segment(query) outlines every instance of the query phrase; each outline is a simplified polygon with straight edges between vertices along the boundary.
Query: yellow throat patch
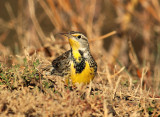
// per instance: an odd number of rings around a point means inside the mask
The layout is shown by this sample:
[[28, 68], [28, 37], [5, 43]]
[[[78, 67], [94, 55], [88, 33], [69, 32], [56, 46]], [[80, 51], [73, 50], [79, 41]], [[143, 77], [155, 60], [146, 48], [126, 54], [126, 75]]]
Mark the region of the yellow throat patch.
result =
[[78, 50], [80, 47], [80, 46], [79, 42], [75, 41], [77, 40], [69, 39], [69, 42], [72, 48], [72, 51], [73, 55], [77, 62], [80, 62], [81, 58], [81, 55]]
[[73, 50], [77, 50], [81, 47], [80, 46], [79, 42], [71, 38], [70, 37], [69, 42]]

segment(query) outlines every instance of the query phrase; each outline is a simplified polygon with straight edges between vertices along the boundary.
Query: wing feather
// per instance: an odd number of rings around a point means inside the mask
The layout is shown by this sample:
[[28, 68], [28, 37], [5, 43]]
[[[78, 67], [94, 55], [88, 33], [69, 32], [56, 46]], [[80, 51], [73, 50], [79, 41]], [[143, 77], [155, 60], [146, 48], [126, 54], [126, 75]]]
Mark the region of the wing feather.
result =
[[53, 70], [52, 68], [51, 74], [54, 75], [63, 76], [68, 74], [70, 70], [70, 51], [72, 50], [70, 50], [66, 52], [65, 53], [58, 57], [54, 60], [53, 59], [52, 64]]

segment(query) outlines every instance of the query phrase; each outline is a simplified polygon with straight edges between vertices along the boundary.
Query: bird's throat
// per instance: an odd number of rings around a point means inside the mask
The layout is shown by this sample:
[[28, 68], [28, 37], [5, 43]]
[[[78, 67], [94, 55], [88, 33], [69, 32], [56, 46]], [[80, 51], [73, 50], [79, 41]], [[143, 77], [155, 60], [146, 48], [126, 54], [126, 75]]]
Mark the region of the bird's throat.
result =
[[73, 51], [79, 51], [77, 50], [81, 47], [80, 46], [79, 42], [75, 40], [70, 38], [69, 41], [71, 47]]

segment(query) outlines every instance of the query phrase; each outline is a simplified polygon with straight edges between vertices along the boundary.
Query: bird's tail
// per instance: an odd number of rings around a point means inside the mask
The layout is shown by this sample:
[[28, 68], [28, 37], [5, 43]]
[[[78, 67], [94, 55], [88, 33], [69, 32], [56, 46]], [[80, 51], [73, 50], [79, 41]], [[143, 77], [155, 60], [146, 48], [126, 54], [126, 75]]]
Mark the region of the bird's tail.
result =
[[47, 76], [52, 75], [52, 71], [54, 71], [54, 67], [51, 65], [49, 65], [41, 70], [46, 73], [44, 74]]

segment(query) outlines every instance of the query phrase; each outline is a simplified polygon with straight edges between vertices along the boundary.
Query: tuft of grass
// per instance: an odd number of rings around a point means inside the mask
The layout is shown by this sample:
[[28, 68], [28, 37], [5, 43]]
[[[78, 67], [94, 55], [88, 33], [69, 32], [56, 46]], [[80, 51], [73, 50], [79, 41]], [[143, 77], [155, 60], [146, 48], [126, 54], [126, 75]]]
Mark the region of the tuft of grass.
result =
[[30, 87], [31, 89], [37, 87], [42, 90], [43, 88], [47, 88], [52, 87], [50, 86], [54, 84], [52, 83], [46, 79], [44, 79], [42, 74], [39, 72], [37, 68], [40, 64], [39, 58], [32, 62], [28, 61], [27, 62], [27, 58], [24, 58], [24, 62], [23, 65], [17, 64], [12, 66], [8, 68], [8, 67], [3, 66], [3, 69], [1, 65], [0, 70], [1, 68], [0, 75], [0, 84], [3, 89], [9, 89], [11, 91], [19, 89], [26, 87]]

